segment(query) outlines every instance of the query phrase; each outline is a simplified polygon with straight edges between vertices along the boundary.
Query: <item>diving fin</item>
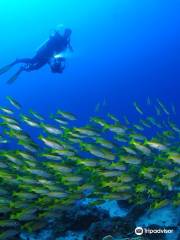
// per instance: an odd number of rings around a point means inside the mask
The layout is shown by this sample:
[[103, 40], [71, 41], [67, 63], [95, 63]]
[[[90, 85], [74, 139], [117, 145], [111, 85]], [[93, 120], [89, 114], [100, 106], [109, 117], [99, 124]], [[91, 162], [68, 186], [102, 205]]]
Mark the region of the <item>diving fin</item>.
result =
[[23, 70], [24, 69], [19, 69], [7, 82], [7, 84], [11, 84], [15, 82], [16, 81], [18, 77], [21, 73]]
[[14, 64], [9, 64], [5, 66], [0, 69], [0, 75], [4, 74], [5, 73], [10, 70], [10, 69], [13, 65]]

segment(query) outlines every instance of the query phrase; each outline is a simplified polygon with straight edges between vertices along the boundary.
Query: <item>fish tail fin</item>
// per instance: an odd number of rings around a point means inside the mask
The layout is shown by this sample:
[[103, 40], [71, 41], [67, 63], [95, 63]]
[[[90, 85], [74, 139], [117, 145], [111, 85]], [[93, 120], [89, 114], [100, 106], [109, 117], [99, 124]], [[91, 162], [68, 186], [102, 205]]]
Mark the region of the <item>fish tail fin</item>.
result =
[[79, 141], [79, 146], [82, 152], [85, 148], [85, 144], [83, 142]]
[[131, 145], [135, 145], [135, 141], [132, 137], [129, 143]]
[[103, 132], [107, 131], [109, 128], [109, 124], [106, 123], [106, 125], [105, 123], [102, 129]]

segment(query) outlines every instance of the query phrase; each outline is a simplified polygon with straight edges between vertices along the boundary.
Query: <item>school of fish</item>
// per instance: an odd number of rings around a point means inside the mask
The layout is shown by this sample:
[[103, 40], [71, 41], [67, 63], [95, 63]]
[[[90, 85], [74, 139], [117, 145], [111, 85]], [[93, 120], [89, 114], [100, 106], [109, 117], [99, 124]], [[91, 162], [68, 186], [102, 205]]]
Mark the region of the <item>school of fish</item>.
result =
[[[152, 209], [159, 208], [171, 203], [175, 207], [180, 205], [180, 129], [174, 118], [177, 114], [174, 105], [169, 110], [158, 98], [154, 105], [149, 97], [146, 105], [155, 113], [151, 115], [145, 114], [136, 101], [134, 105], [138, 118], [137, 122], [132, 122], [124, 116], [121, 121], [115, 116], [109, 113], [104, 117], [97, 116], [91, 117], [87, 125], [83, 126], [76, 126], [76, 115], [59, 110], [47, 118], [32, 110], [24, 115], [23, 108], [14, 98], [7, 96], [7, 107], [0, 107], [0, 226], [0, 240], [11, 239], [22, 231], [35, 232], [46, 227], [50, 221], [57, 221], [61, 211], [74, 205], [80, 200], [89, 199], [89, 205], [97, 205], [109, 200], [120, 200], [127, 201], [132, 204], [142, 204], [148, 201]], [[31, 136], [33, 131], [37, 132], [37, 137]]]

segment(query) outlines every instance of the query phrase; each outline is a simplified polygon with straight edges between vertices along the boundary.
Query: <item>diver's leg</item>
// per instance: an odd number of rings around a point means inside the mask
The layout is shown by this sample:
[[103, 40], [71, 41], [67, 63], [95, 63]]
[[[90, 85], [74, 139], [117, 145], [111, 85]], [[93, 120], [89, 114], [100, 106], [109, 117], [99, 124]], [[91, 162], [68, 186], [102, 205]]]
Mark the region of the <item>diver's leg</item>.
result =
[[7, 81], [7, 84], [11, 84], [15, 82], [20, 74], [24, 71], [25, 71], [25, 68], [24, 67], [20, 67], [18, 71]]
[[0, 75], [4, 74], [5, 73], [9, 70], [10, 70], [13, 65], [11, 64], [7, 64], [9, 65], [4, 66], [1, 68], [0, 69]]
[[17, 59], [11, 63], [5, 66], [0, 69], [0, 75], [4, 74], [5, 73], [9, 70], [15, 65], [20, 63], [29, 64], [35, 64], [36, 62], [36, 58], [34, 57], [32, 58], [25, 58]]
[[32, 58], [22, 58], [20, 59], [16, 59], [12, 64], [14, 65], [19, 63], [32, 64], [36, 61]]
[[20, 67], [20, 68], [7, 82], [7, 84], [11, 84], [15, 82], [21, 73], [24, 71], [28, 72], [39, 69], [40, 68], [46, 64], [46, 62], [40, 62], [36, 64], [27, 64], [27, 66], [24, 66]]
[[11, 69], [11, 67], [12, 67], [18, 63], [18, 62], [16, 59], [15, 61], [9, 64], [4, 66], [1, 68], [0, 69], [0, 75], [1, 75], [5, 73]]

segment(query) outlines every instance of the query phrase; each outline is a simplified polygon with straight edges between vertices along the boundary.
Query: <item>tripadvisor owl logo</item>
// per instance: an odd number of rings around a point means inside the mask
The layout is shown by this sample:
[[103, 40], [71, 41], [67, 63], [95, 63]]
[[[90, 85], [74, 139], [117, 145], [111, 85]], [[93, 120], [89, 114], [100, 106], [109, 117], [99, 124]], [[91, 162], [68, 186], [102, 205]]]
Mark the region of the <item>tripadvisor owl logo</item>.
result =
[[141, 227], [136, 227], [135, 230], [135, 234], [138, 235], [142, 235], [143, 233], [143, 228]]
[[164, 229], [160, 228], [152, 228], [154, 229], [144, 228], [144, 229], [141, 227], [136, 227], [135, 229], [135, 233], [136, 235], [149, 234], [164, 234], [173, 233], [174, 230], [169, 228], [162, 228]]

